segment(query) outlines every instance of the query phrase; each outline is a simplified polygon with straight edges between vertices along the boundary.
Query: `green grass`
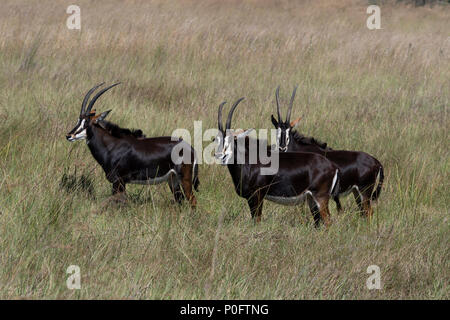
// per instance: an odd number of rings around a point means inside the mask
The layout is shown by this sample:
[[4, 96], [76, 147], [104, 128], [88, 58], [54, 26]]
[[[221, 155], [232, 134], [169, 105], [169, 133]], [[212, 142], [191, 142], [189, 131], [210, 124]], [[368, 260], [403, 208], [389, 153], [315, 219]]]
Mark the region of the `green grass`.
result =
[[[449, 129], [450, 45], [447, 28], [450, 12], [439, 6], [419, 8], [389, 4], [381, 7], [382, 30], [370, 31], [365, 26], [366, 1], [269, 1], [197, 2], [134, 1], [134, 5], [113, 1], [101, 4], [81, 0], [82, 31], [70, 31], [65, 25], [67, 3], [55, 6], [53, 2], [6, 1], [0, 16], [0, 299], [29, 298], [234, 299], [449, 299]], [[96, 104], [97, 111], [112, 109], [109, 119], [123, 126], [142, 129], [147, 136], [168, 135], [177, 127], [192, 130], [194, 120], [203, 120], [203, 129], [216, 127], [218, 103], [247, 97], [235, 114], [233, 127], [271, 128], [270, 114], [275, 112], [274, 91], [279, 83], [284, 107], [295, 83], [300, 85], [291, 117], [303, 116], [299, 130], [327, 142], [333, 148], [363, 150], [375, 156], [385, 166], [385, 183], [371, 223], [358, 216], [352, 196], [344, 198], [345, 213], [337, 216], [334, 203], [330, 205], [334, 224], [327, 230], [313, 228], [311, 214], [304, 206], [285, 207], [265, 202], [261, 224], [253, 225], [246, 202], [235, 194], [227, 168], [216, 165], [201, 165], [197, 210], [174, 204], [168, 186], [128, 186], [129, 204], [119, 207], [107, 202], [112, 189], [84, 142], [69, 144], [64, 136], [75, 124], [83, 96], [90, 87], [104, 81], [111, 83], [119, 79], [123, 84], [104, 95]], [[64, 173], [75, 171], [92, 179], [94, 195], [79, 189], [69, 194], [59, 185]], [[366, 289], [367, 267], [374, 264], [380, 266], [382, 290]], [[81, 269], [81, 290], [67, 290], [67, 266], [78, 265]]]

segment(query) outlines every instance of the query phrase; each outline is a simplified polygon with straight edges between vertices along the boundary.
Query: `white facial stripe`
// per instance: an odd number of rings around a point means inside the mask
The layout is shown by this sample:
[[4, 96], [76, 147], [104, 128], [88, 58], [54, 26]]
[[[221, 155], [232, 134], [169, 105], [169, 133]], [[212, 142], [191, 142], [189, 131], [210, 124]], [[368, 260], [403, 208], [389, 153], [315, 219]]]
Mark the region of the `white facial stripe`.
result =
[[233, 151], [232, 150], [231, 138], [232, 139], [234, 138], [231, 136], [226, 136], [225, 138], [223, 151], [224, 155], [225, 155], [224, 160], [228, 161], [228, 160], [231, 156]]
[[78, 133], [76, 134], [80, 133], [80, 131], [84, 129], [85, 121], [85, 119], [83, 119], [79, 125], [79, 131], [78, 129], [76, 133]]
[[73, 135], [75, 135], [81, 132], [84, 128], [85, 121], [84, 119], [80, 121], [80, 119], [78, 119], [77, 123], [73, 130]]
[[242, 138], [248, 135], [252, 132], [253, 129], [249, 129], [243, 132], [242, 132], [236, 136], [232, 133], [227, 134], [224, 138], [223, 144], [221, 144], [221, 135], [216, 136], [217, 147], [215, 157], [220, 160], [222, 165], [230, 164], [229, 163], [230, 159], [232, 159], [233, 155], [234, 138], [238, 139]]
[[280, 145], [281, 133], [281, 128], [277, 128], [276, 139], [276, 145], [277, 149], [278, 149]]
[[74, 137], [77, 140], [81, 139], [85, 139], [87, 137], [86, 130], [87, 129], [85, 129], [81, 131], [76, 133]]
[[72, 134], [72, 139], [74, 139], [70, 141], [72, 141], [84, 139], [88, 138], [87, 137], [86, 129], [84, 127], [86, 120], [84, 119], [80, 121], [80, 119], [79, 118], [76, 127], [76, 129], [74, 134]]
[[222, 135], [218, 134], [216, 137], [217, 146], [216, 150], [215, 157], [220, 160], [221, 164], [223, 165], [227, 164], [232, 154], [232, 146], [231, 142], [233, 138], [233, 136], [232, 135], [228, 135], [224, 137], [223, 145], [222, 142]]
[[289, 139], [289, 133], [290, 129], [289, 127], [286, 131], [286, 148], [288, 145], [290, 140]]
[[216, 152], [216, 157], [220, 155], [222, 152], [223, 154], [223, 146], [221, 141], [222, 137], [220, 134], [216, 136], [215, 141], [217, 143]]
[[217, 144], [215, 155], [215, 158], [220, 160], [223, 165], [223, 159], [225, 155], [225, 146], [224, 148], [225, 141], [223, 145], [222, 142], [222, 136], [220, 133], [216, 136], [215, 140]]
[[230, 140], [233, 138], [231, 137], [233, 136], [229, 135], [225, 137], [224, 142], [224, 149], [228, 148], [230, 145]]

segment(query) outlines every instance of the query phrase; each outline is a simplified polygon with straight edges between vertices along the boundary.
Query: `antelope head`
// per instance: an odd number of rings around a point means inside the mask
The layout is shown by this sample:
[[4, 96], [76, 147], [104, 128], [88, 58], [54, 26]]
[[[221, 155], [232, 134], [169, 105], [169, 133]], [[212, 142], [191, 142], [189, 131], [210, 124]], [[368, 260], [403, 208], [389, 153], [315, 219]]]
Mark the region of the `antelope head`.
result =
[[291, 130], [297, 126], [301, 118], [301, 116], [295, 120], [291, 122], [290, 120], [292, 107], [296, 92], [297, 86], [294, 89], [291, 98], [286, 118], [287, 119], [283, 122], [281, 118], [279, 102], [279, 91], [280, 87], [278, 86], [276, 90], [276, 100], [277, 108], [278, 122], [272, 114], [271, 118], [272, 122], [277, 130], [277, 134], [276, 143], [277, 147], [280, 151], [285, 152], [288, 150], [288, 146], [290, 141], [290, 134]]
[[89, 126], [98, 122], [99, 121], [104, 120], [111, 110], [106, 111], [100, 114], [96, 115], [96, 111], [91, 109], [93, 106], [97, 99], [105, 92], [111, 88], [119, 84], [119, 83], [114, 84], [99, 91], [92, 99], [88, 104], [89, 99], [92, 93], [98, 88], [105, 83], [100, 84], [95, 86], [88, 91], [83, 100], [79, 117], [75, 126], [68, 134], [67, 132], [66, 139], [70, 142], [86, 139], [87, 137], [87, 130]]
[[238, 105], [244, 98], [239, 98], [233, 105], [228, 115], [225, 129], [223, 128], [222, 115], [223, 106], [227, 103], [225, 102], [221, 103], [219, 107], [218, 116], [218, 128], [219, 132], [215, 139], [217, 145], [215, 155], [216, 159], [219, 159], [222, 165], [226, 165], [232, 163], [233, 157], [233, 153], [235, 149], [236, 141], [241, 138], [245, 137], [249, 135], [253, 129], [248, 129], [244, 131], [237, 132], [231, 131], [231, 123], [233, 114], [235, 110]]

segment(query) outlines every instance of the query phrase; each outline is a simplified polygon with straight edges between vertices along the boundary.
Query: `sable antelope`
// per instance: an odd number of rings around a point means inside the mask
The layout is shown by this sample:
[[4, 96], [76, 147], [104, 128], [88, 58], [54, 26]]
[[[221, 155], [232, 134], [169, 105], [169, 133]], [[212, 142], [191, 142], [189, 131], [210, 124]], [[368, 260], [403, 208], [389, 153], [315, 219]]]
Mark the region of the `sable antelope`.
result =
[[[225, 103], [220, 104], [218, 114], [218, 126], [219, 132], [215, 139], [217, 146], [215, 157], [220, 160], [221, 164], [227, 166], [232, 178], [236, 193], [247, 200], [252, 216], [258, 223], [261, 219], [262, 209], [264, 199], [284, 205], [296, 205], [303, 202], [307, 198], [316, 226], [323, 220], [326, 226], [330, 223], [328, 205], [329, 197], [337, 194], [338, 186], [338, 168], [325, 158], [319, 155], [311, 153], [276, 153], [279, 162], [278, 171], [271, 175], [261, 175], [261, 169], [270, 165], [261, 163], [258, 157], [253, 165], [246, 158], [243, 164], [239, 164], [237, 153], [245, 152], [245, 157], [256, 150], [251, 150], [248, 135], [254, 129], [249, 129], [240, 133], [232, 132], [230, 128], [233, 114], [237, 106], [245, 98], [240, 98], [233, 105], [228, 115], [225, 131], [222, 122], [222, 110]], [[245, 139], [245, 144], [237, 142], [241, 139]]]
[[[192, 185], [196, 191], [199, 185], [198, 172], [194, 149], [188, 144], [182, 140], [172, 141], [171, 136], [147, 138], [143, 135], [141, 130], [131, 130], [120, 127], [105, 120], [111, 109], [98, 115], [92, 108], [97, 99], [105, 92], [120, 83], [114, 84], [99, 91], [86, 106], [92, 93], [104, 83], [102, 83], [89, 90], [82, 103], [81, 110], [77, 124], [66, 136], [69, 142], [85, 139], [93, 156], [102, 167], [108, 180], [112, 185], [112, 193], [120, 200], [125, 194], [126, 183], [148, 185], [161, 183], [167, 181], [176, 201], [180, 204], [185, 195], [193, 207], [197, 204], [192, 189]], [[173, 159], [172, 152], [175, 147], [181, 151]]]
[[285, 152], [310, 152], [322, 155], [331, 161], [338, 167], [341, 174], [339, 188], [339, 194], [332, 197], [336, 203], [338, 212], [342, 212], [342, 207], [339, 198], [340, 195], [345, 195], [352, 191], [356, 201], [361, 212], [370, 217], [373, 212], [371, 202], [377, 200], [380, 194], [384, 178], [383, 168], [380, 162], [370, 155], [364, 152], [340, 150], [334, 150], [328, 147], [326, 143], [321, 142], [311, 137], [306, 137], [294, 130], [301, 118], [301, 117], [291, 122], [290, 121], [291, 112], [297, 87], [294, 88], [291, 98], [286, 117], [286, 121], [282, 121], [280, 113], [279, 98], [279, 86], [276, 90], [276, 98], [278, 122], [272, 114], [271, 120], [277, 131], [277, 145], [280, 151]]

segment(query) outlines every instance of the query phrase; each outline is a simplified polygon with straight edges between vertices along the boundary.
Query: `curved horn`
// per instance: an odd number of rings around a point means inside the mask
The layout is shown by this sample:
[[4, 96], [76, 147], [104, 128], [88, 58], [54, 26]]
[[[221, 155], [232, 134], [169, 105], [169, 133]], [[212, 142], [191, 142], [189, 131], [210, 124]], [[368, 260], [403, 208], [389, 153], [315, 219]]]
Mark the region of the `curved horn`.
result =
[[288, 110], [286, 121], [286, 123], [289, 123], [290, 121], [291, 114], [293, 103], [298, 85], [294, 87], [294, 89], [292, 94]]
[[242, 98], [238, 99], [234, 104], [231, 109], [228, 115], [227, 121], [226, 124], [226, 129], [230, 129], [231, 125], [231, 122], [233, 114], [236, 108], [241, 101], [245, 99], [244, 98], [243, 96]]
[[277, 106], [278, 122], [280, 123], [282, 122], [281, 118], [279, 102], [279, 92], [280, 86], [278, 86], [276, 90], [276, 102]]
[[91, 110], [94, 104], [99, 97], [105, 92], [111, 88], [119, 84], [121, 82], [114, 84], [106, 88], [105, 88], [98, 92], [90, 102], [87, 109], [85, 113], [88, 114]]
[[218, 117], [218, 127], [219, 131], [224, 132], [223, 128], [222, 115], [223, 106], [226, 104], [226, 101], [222, 102], [219, 106]]
[[104, 84], [104, 82], [102, 83], [97, 85], [90, 89], [85, 96], [83, 101], [82, 103], [81, 112], [80, 110], [80, 115], [83, 115], [85, 108], [90, 96], [96, 89]]

